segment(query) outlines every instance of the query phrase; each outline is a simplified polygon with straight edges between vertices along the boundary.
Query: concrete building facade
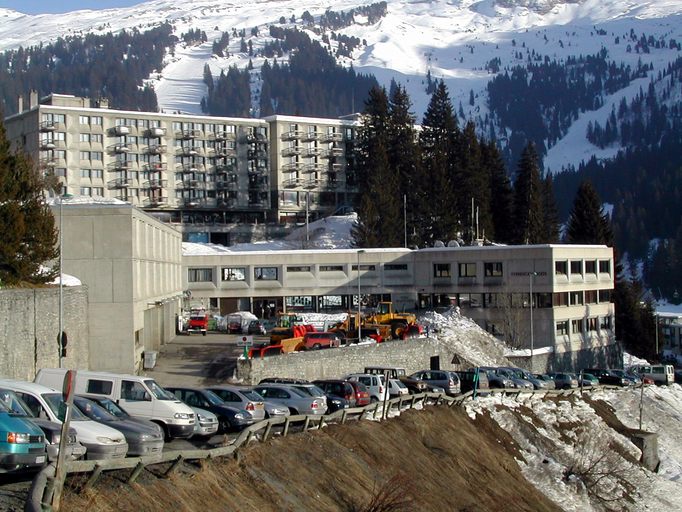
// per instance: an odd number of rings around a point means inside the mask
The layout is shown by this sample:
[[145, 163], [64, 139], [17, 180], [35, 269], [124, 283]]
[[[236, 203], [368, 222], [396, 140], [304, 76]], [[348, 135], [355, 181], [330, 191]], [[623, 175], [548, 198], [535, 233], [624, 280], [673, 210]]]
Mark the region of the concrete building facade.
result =
[[74, 204], [65, 199], [63, 206], [57, 201], [53, 206], [58, 228], [62, 225], [63, 271], [78, 278], [88, 288], [89, 369], [132, 372], [140, 368], [145, 350], [155, 351], [174, 336], [183, 293], [181, 271], [181, 236], [179, 232], [129, 204]]
[[226, 245], [284, 234], [292, 224], [332, 213], [341, 205], [350, 204], [357, 189], [353, 168], [352, 147], [355, 136], [356, 121], [280, 116], [258, 119], [221, 117], [114, 110], [106, 102], [55, 93], [40, 99], [32, 92], [27, 109], [5, 119], [8, 137], [15, 148], [21, 148], [31, 155], [42, 173], [50, 176], [54, 195], [61, 191], [86, 196], [118, 199], [139, 207], [176, 226], [187, 241], [212, 242]]
[[260, 316], [272, 315], [277, 311], [312, 311], [323, 312], [356, 311], [360, 294], [362, 307], [369, 307], [380, 300], [392, 300], [397, 310], [435, 309], [454, 306], [489, 332], [505, 340], [514, 348], [535, 350], [548, 349], [557, 357], [573, 358], [583, 350], [614, 346], [614, 307], [611, 300], [614, 283], [613, 250], [603, 246], [552, 245], [530, 246], [445, 247], [418, 250], [398, 249], [368, 249], [360, 250], [237, 252], [217, 255], [183, 256], [183, 287], [191, 292], [193, 299], [226, 313], [238, 309], [247, 309]]

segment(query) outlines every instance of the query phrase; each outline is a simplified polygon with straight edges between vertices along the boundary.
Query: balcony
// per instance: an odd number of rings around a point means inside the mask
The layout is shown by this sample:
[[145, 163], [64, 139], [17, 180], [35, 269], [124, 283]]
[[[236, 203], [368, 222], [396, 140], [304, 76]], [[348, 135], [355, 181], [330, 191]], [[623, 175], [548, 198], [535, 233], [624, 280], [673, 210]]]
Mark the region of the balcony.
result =
[[321, 189], [331, 190], [335, 190], [339, 186], [339, 182], [335, 180], [329, 180], [327, 181], [320, 181], [319, 185]]
[[133, 162], [129, 161], [121, 160], [117, 160], [109, 164], [109, 169], [119, 171], [123, 171], [131, 169], [133, 166]]
[[291, 178], [283, 180], [282, 184], [284, 188], [295, 188], [299, 187], [300, 182], [298, 178]]
[[218, 198], [217, 201], [217, 205], [218, 207], [229, 208], [235, 207], [239, 204], [237, 198], [231, 197], [228, 198]]
[[215, 153], [216, 157], [225, 158], [235, 158], [237, 155], [237, 150], [234, 148], [219, 148], [218, 150], [217, 148]]
[[254, 167], [248, 169], [248, 174], [251, 176], [267, 176], [269, 175], [269, 171], [267, 167]]
[[303, 136], [303, 132], [298, 130], [294, 130], [282, 133], [281, 137], [281, 140], [286, 141], [294, 140], [299, 139]]
[[301, 139], [303, 141], [312, 141], [319, 140], [322, 135], [324, 135], [320, 132], [316, 131], [307, 131], [302, 134]]
[[343, 135], [340, 133], [325, 133], [319, 138], [323, 142], [341, 142], [343, 139]]
[[113, 151], [113, 152], [118, 154], [127, 153], [131, 151], [131, 149], [127, 144], [123, 143], [118, 143], [109, 148]]
[[207, 183], [203, 181], [197, 180], [184, 180], [177, 183], [176, 186], [177, 189], [190, 190], [205, 190]]
[[153, 196], [151, 197], [145, 198], [143, 202], [143, 206], [148, 207], [154, 207], [159, 206], [166, 205], [168, 201], [168, 198], [163, 196]]
[[181, 156], [197, 156], [198, 152], [196, 148], [192, 147], [181, 147], [177, 148], [177, 154]]
[[238, 189], [238, 182], [236, 181], [217, 181], [215, 182], [216, 188], [216, 190], [220, 190], [235, 191]]
[[249, 150], [247, 153], [247, 159], [250, 160], [266, 159], [268, 155], [266, 150], [258, 149], [256, 150]]
[[150, 138], [158, 138], [162, 137], [166, 135], [166, 130], [165, 128], [157, 127], [151, 127], [153, 128], [148, 128], [146, 131], [146, 136]]
[[334, 147], [329, 149], [329, 154], [330, 152], [331, 157], [339, 157], [343, 156], [344, 152], [345, 151], [341, 148], [337, 147]]
[[56, 147], [54, 140], [48, 139], [44, 140], [40, 140], [40, 149], [43, 150], [54, 150]]
[[307, 179], [309, 180], [304, 180], [302, 183], [302, 187], [307, 189], [311, 189], [316, 188], [320, 185], [320, 180], [316, 179]]
[[181, 167], [180, 172], [187, 173], [198, 173], [205, 172], [205, 170], [200, 166], [194, 163], [186, 163], [188, 164], [183, 164]]
[[235, 132], [220, 131], [209, 135], [209, 139], [211, 139], [217, 141], [235, 140], [236, 136]]
[[258, 191], [262, 192], [268, 190], [268, 185], [267, 181], [263, 182], [249, 182], [248, 189], [250, 191]]
[[122, 178], [117, 178], [108, 182], [107, 185], [109, 189], [121, 189], [128, 188], [132, 183], [132, 179], [124, 177], [120, 177]]
[[299, 162], [292, 162], [285, 164], [281, 167], [283, 172], [287, 172], [298, 171], [302, 169], [303, 165]]
[[265, 208], [269, 206], [269, 203], [267, 199], [261, 198], [249, 198], [248, 206], [251, 207], [261, 208]]
[[237, 173], [237, 168], [236, 164], [222, 164], [216, 166], [216, 174], [223, 175], [228, 174], [232, 174]]
[[319, 156], [325, 153], [325, 151], [323, 148], [315, 147], [307, 147], [309, 148], [304, 148], [302, 152], [302, 156], [307, 157], [312, 157]]
[[40, 123], [39, 130], [42, 132], [51, 132], [55, 131], [57, 127], [55, 122], [47, 120]]
[[146, 150], [148, 154], [151, 154], [158, 155], [166, 152], [166, 145], [163, 145], [157, 144], [155, 145], [149, 145]]
[[116, 126], [111, 130], [113, 134], [117, 136], [121, 136], [130, 134], [131, 130], [130, 126], [124, 125], [120, 125]]
[[178, 198], [177, 201], [179, 206], [182, 207], [192, 208], [204, 206], [207, 204], [206, 198]]
[[40, 166], [45, 168], [46, 167], [48, 168], [55, 167], [57, 163], [55, 158], [50, 157], [48, 158], [43, 158], [39, 160], [39, 164]]
[[142, 188], [144, 189], [151, 190], [162, 189], [167, 187], [167, 180], [154, 179], [150, 179], [143, 184]]
[[335, 172], [333, 173], [341, 172], [343, 169], [343, 165], [338, 163], [333, 163], [331, 164], [330, 164], [328, 172]]
[[168, 169], [166, 163], [158, 162], [151, 162], [153, 163], [149, 163], [145, 164], [145, 166], [144, 171], [149, 172], [164, 172]]
[[199, 136], [201, 134], [199, 130], [188, 129], [186, 130], [180, 130], [175, 132], [175, 138], [178, 139], [189, 140], [194, 139]]
[[281, 154], [283, 157], [287, 157], [299, 155], [301, 152], [301, 148], [296, 146], [291, 146], [293, 147], [284, 148], [281, 150]]
[[309, 163], [311, 164], [306, 164], [303, 170], [304, 173], [309, 173], [322, 172], [326, 170], [327, 168], [328, 167], [323, 164], [317, 163]]

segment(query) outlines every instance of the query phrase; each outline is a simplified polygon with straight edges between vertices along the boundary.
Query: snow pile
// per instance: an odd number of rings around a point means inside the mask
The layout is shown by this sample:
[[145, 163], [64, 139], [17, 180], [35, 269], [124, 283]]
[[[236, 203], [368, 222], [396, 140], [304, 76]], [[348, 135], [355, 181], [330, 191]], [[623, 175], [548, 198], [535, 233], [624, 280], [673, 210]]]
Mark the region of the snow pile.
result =
[[59, 196], [47, 198], [46, 203], [51, 206], [59, 206], [60, 203], [66, 206], [71, 205], [130, 205], [130, 203], [114, 198], [106, 198], [99, 196], [70, 195], [66, 196]]
[[81, 286], [82, 282], [77, 277], [66, 274], [59, 275], [51, 282], [48, 284], [59, 285], [60, 283], [60, 278], [62, 286]]

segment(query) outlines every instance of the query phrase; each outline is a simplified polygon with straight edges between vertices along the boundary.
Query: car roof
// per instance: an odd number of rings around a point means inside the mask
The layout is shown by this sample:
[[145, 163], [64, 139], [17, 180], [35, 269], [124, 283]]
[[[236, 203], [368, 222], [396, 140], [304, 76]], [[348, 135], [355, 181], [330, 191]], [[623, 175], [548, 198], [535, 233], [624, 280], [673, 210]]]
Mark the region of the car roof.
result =
[[39, 393], [37, 394], [48, 393], [46, 392], [52, 393], [56, 392], [61, 393], [59, 390], [33, 382], [9, 379], [0, 379], [0, 386], [5, 386], [13, 390], [18, 390], [26, 392]]

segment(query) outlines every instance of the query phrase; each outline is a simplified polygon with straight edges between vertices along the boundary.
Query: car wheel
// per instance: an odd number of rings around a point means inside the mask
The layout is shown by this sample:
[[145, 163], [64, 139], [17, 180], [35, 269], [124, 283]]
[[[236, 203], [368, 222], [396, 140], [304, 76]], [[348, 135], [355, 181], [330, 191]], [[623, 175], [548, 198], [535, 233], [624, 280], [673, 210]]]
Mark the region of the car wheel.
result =
[[231, 424], [227, 418], [222, 418], [218, 421], [220, 421], [219, 425], [219, 429], [220, 433], [225, 433], [229, 432], [231, 428]]
[[298, 415], [298, 411], [294, 408], [291, 408], [290, 406], [289, 410], [291, 415]]
[[312, 348], [314, 349], [312, 350], [317, 350], [321, 349], [321, 345], [319, 343], [315, 343], [317, 344], [314, 344]]
[[391, 335], [393, 339], [400, 339], [407, 328], [407, 324], [402, 322], [396, 322], [391, 325]]
[[378, 402], [378, 399], [376, 397], [372, 396], [370, 399], [370, 403], [374, 403]]

